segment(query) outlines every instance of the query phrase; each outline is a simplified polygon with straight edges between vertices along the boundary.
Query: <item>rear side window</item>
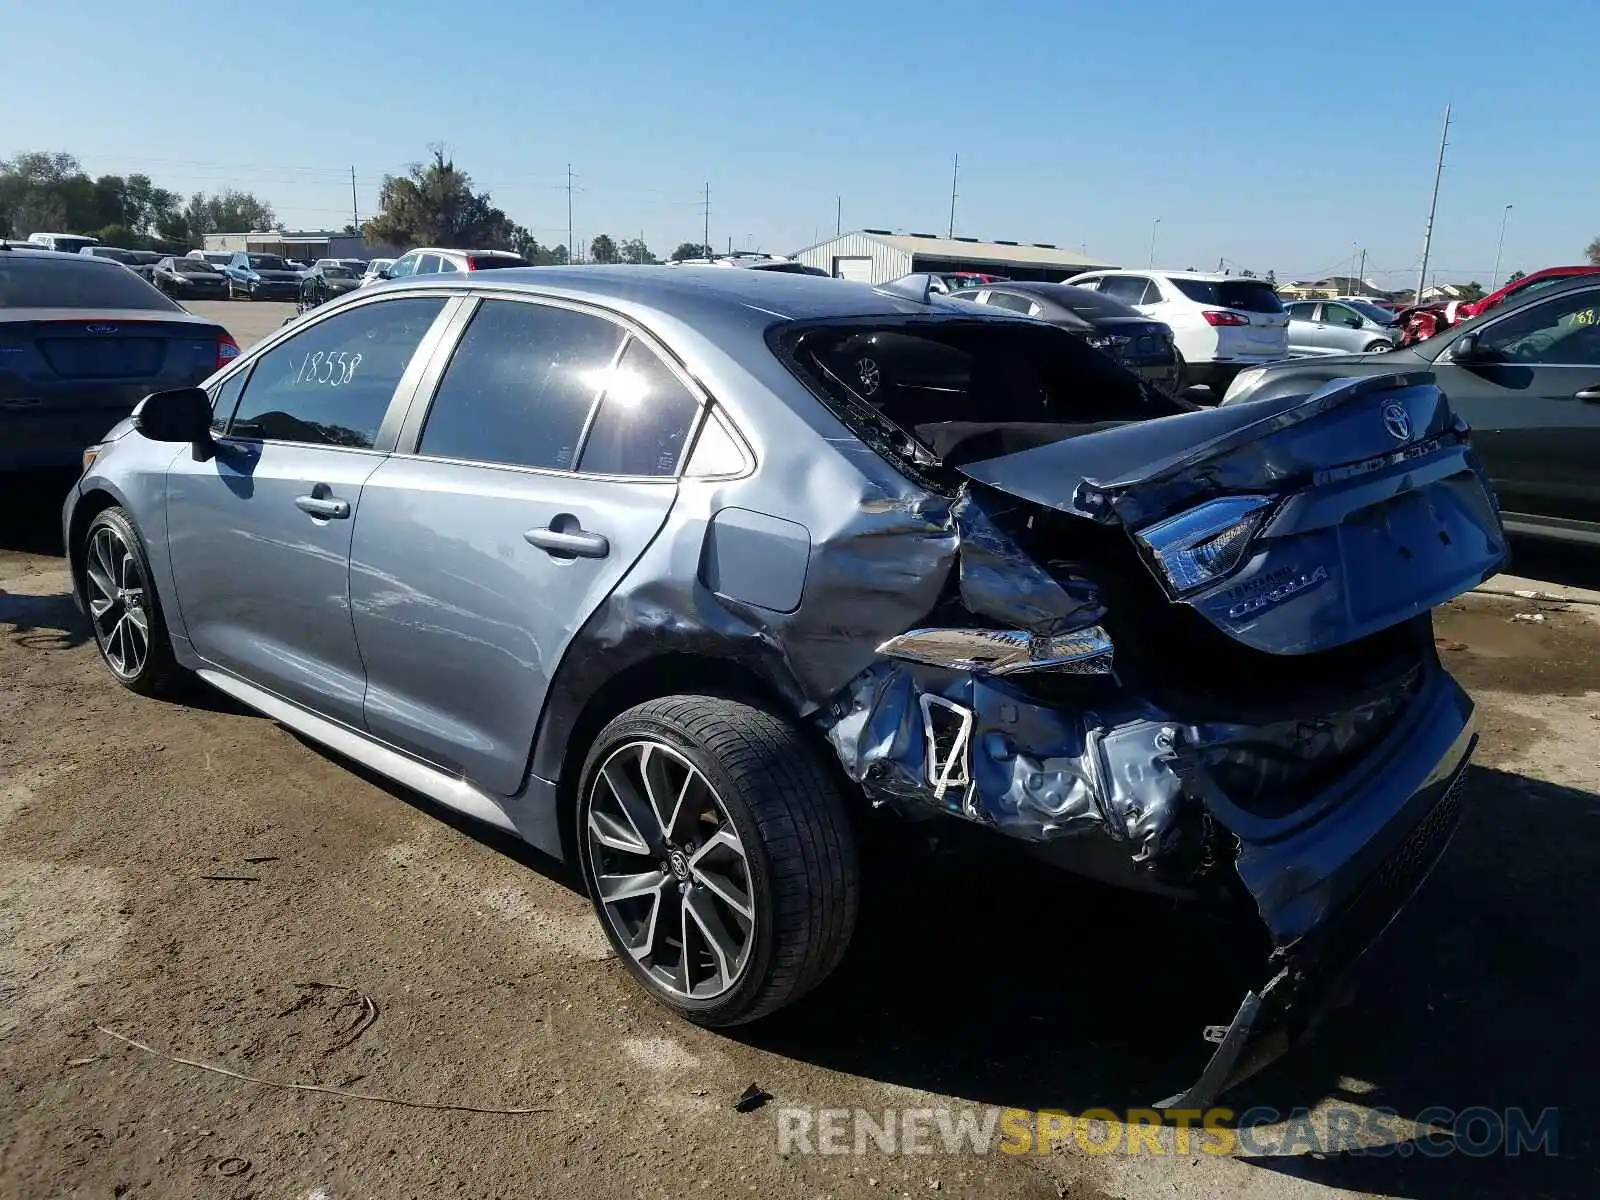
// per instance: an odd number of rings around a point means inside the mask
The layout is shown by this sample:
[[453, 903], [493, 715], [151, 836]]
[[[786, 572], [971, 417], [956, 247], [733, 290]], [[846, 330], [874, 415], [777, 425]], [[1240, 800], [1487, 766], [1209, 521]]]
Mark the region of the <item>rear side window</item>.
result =
[[475, 255], [468, 257], [468, 270], [475, 271], [517, 267], [529, 265], [526, 261], [520, 258], [507, 256], [481, 256]]
[[1031, 301], [1025, 297], [1003, 292], [994, 291], [989, 294], [987, 304], [1020, 313], [1028, 313], [1032, 306]]
[[1173, 278], [1170, 282], [1188, 298], [1200, 304], [1249, 312], [1268, 313], [1279, 313], [1283, 311], [1283, 305], [1272, 286], [1264, 281], [1239, 279], [1235, 280], [1213, 281]]
[[1301, 321], [1308, 321], [1312, 319], [1315, 304], [1307, 302], [1298, 302], [1287, 306], [1286, 311], [1292, 320]]
[[438, 387], [421, 436], [418, 453], [487, 463], [570, 470], [593, 402], [607, 382], [624, 333], [617, 325], [596, 316], [547, 305], [489, 299], [480, 306], [457, 347]]
[[183, 310], [135, 274], [103, 259], [81, 255], [42, 255], [0, 252], [0, 308], [55, 308], [138, 309], [172, 312]]
[[699, 409], [696, 398], [655, 353], [637, 339], [630, 342], [614, 370], [606, 378], [604, 396], [583, 450], [580, 468], [583, 472], [637, 476], [673, 476]]
[[313, 325], [262, 355], [251, 372], [229, 431], [235, 437], [365, 449], [372, 448], [394, 392], [411, 359], [445, 302], [443, 297], [408, 297], [348, 309]]

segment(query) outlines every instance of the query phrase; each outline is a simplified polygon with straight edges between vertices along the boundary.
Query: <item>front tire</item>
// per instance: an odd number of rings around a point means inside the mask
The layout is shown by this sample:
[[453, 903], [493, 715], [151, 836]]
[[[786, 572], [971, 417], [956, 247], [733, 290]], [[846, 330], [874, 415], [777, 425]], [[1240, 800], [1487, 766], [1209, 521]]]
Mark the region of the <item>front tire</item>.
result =
[[1375, 340], [1364, 348], [1364, 353], [1384, 353], [1391, 352], [1394, 348], [1390, 342], [1383, 340]]
[[142, 539], [123, 508], [111, 507], [94, 516], [86, 533], [83, 548], [85, 605], [102, 660], [117, 680], [132, 691], [149, 696], [171, 695], [184, 675], [174, 656]]
[[654, 999], [695, 1023], [718, 1028], [753, 1021], [791, 1003], [826, 978], [840, 961], [853, 932], [859, 900], [859, 872], [854, 831], [836, 782], [795, 726], [761, 709], [720, 697], [679, 695], [635, 706], [608, 723], [589, 751], [581, 779], [576, 830], [584, 882], [610, 943], [630, 973]]

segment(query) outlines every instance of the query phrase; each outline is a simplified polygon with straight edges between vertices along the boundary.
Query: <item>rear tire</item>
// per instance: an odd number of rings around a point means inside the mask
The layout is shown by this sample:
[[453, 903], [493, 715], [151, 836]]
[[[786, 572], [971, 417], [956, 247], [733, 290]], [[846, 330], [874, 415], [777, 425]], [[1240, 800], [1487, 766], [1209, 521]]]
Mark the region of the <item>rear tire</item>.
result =
[[794, 725], [762, 709], [720, 697], [676, 695], [641, 704], [616, 717], [597, 737], [587, 756], [580, 785], [576, 830], [583, 879], [608, 940], [631, 975], [656, 1000], [694, 1023], [718, 1028], [756, 1020], [796, 1000], [827, 977], [841, 960], [853, 932], [860, 898], [856, 836], [835, 780]]
[[187, 676], [175, 659], [143, 541], [124, 509], [111, 506], [95, 516], [85, 534], [83, 548], [85, 606], [102, 660], [120, 684], [147, 697], [174, 695]]

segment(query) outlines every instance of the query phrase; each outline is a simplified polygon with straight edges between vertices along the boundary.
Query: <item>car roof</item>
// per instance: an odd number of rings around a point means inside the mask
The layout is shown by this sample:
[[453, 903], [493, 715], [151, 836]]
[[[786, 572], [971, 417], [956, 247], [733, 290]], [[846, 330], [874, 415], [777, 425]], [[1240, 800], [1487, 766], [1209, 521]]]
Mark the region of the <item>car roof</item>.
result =
[[0, 256], [15, 254], [54, 262], [63, 260], [80, 264], [89, 263], [100, 269], [122, 268], [122, 264], [113, 259], [100, 256], [74, 254], [64, 254], [39, 245], [7, 239], [0, 239], [4, 247], [0, 252]]
[[462, 248], [453, 248], [425, 246], [413, 248], [405, 253], [410, 254], [427, 253], [519, 258], [524, 257], [511, 251]]
[[[407, 291], [418, 287], [467, 290], [506, 289], [594, 302], [601, 305], [645, 309], [696, 324], [727, 319], [749, 326], [752, 311], [780, 321], [855, 317], [923, 315], [955, 316], [957, 311], [936, 303], [924, 304], [905, 296], [880, 291], [869, 285], [813, 275], [741, 270], [685, 271], [663, 266], [623, 265], [513, 267], [482, 275], [438, 274], [378, 286]], [[969, 319], [1023, 321], [1016, 314], [990, 313], [981, 306], [962, 304], [959, 315]]]

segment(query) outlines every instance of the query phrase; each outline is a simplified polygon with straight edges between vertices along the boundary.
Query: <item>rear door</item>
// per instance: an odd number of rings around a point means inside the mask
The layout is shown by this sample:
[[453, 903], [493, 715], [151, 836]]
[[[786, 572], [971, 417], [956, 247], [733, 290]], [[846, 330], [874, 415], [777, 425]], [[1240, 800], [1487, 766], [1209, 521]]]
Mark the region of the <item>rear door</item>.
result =
[[657, 535], [676, 497], [678, 463], [701, 409], [697, 394], [649, 343], [603, 312], [510, 297], [483, 299], [439, 375], [430, 404], [420, 395], [402, 433], [400, 447], [367, 481], [352, 550], [351, 585], [356, 634], [367, 675], [365, 720], [373, 734], [488, 791], [511, 796], [521, 787], [546, 691], [570, 640]]
[[1300, 301], [1285, 306], [1288, 319], [1288, 351], [1291, 356], [1307, 356], [1326, 353], [1318, 341], [1317, 301]]
[[1599, 286], [1565, 293], [1477, 326], [1479, 352], [1491, 361], [1456, 364], [1448, 346], [1434, 364], [1439, 383], [1474, 429], [1474, 439], [1510, 522], [1517, 513], [1548, 519], [1600, 523], [1600, 290]]
[[238, 397], [230, 413], [219, 396], [219, 451], [208, 462], [180, 453], [167, 472], [167, 524], [180, 612], [193, 648], [207, 662], [310, 710], [359, 729], [365, 681], [349, 610], [349, 548], [365, 480], [379, 467], [398, 430], [399, 412], [390, 412], [397, 391], [407, 396], [421, 370], [411, 365], [439, 334], [432, 332], [447, 300], [437, 296], [408, 296], [360, 304], [307, 323], [248, 365], [248, 377], [230, 376], [219, 391]]

